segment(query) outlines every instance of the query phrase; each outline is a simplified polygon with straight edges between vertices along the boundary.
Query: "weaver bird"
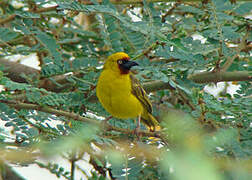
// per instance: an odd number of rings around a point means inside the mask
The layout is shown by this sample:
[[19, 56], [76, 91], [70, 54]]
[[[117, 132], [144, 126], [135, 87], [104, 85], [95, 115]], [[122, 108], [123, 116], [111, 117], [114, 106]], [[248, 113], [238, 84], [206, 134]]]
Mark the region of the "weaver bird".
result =
[[114, 117], [121, 119], [134, 118], [138, 117], [137, 130], [140, 126], [140, 121], [148, 127], [151, 131], [155, 131], [155, 128], [158, 127], [158, 121], [152, 115], [152, 106], [147, 96], [145, 91], [138, 80], [130, 71], [131, 67], [139, 65], [135, 62], [130, 60], [130, 57], [126, 53], [122, 52], [118, 52], [109, 56], [105, 62], [103, 70], [99, 78], [96, 89], [96, 93], [99, 100], [104, 108], [108, 112]]

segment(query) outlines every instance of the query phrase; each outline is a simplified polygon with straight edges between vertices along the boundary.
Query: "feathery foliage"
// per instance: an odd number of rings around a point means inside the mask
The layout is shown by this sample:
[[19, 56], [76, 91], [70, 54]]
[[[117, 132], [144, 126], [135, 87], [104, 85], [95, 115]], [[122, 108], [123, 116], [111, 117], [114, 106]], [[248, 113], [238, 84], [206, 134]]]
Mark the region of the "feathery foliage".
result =
[[[73, 180], [82, 178], [103, 180], [104, 179], [168, 179], [177, 180], [214, 179], [219, 180], [230, 179], [251, 179], [252, 131], [252, 90], [251, 86], [252, 74], [252, 64], [251, 51], [252, 47], [251, 18], [252, 2], [246, 2], [221, 0], [173, 2], [149, 0], [123, 1], [95, 0], [85, 1], [53, 0], [49, 1], [33, 0], [16, 1], [4, 0], [0, 2], [0, 83], [2, 88], [0, 92], [0, 172], [2, 177], [7, 177], [1, 164], [25, 166], [35, 164], [60, 178]], [[108, 55], [123, 50], [141, 65], [136, 70], [136, 75], [144, 85], [153, 104], [155, 116], [160, 120], [161, 132], [149, 132], [141, 126], [140, 137], [134, 135], [135, 123], [133, 119], [123, 120], [112, 118], [106, 123], [102, 120], [110, 116], [97, 101], [95, 94], [95, 86], [104, 61]], [[16, 56], [22, 61], [23, 57], [32, 56], [26, 61], [39, 63], [39, 70], [35, 70], [10, 61]], [[68, 160], [67, 169], [55, 161], [43, 162], [42, 159], [55, 156]], [[206, 90], [210, 85], [213, 89], [219, 81], [225, 86], [215, 97]], [[237, 88], [236, 93], [230, 93], [230, 88]], [[91, 168], [80, 163], [85, 161]], [[82, 177], [75, 176], [77, 170]]]

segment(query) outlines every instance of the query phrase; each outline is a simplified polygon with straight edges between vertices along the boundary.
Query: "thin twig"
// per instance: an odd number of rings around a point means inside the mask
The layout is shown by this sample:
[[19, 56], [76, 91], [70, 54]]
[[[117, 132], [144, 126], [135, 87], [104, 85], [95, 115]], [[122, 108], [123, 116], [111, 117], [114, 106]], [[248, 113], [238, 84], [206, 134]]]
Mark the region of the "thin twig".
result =
[[180, 89], [178, 89], [178, 93], [182, 101], [190, 107], [192, 111], [196, 110], [196, 109], [195, 105], [191, 102], [184, 92]]
[[73, 180], [74, 180], [75, 173], [76, 163], [75, 165], [76, 160], [75, 153], [73, 153], [72, 156], [74, 156], [70, 159], [71, 165], [71, 174], [70, 179]]
[[175, 2], [169, 10], [163, 15], [162, 14], [161, 21], [164, 22], [165, 22], [165, 19], [167, 16], [172, 14], [173, 10], [177, 8], [177, 6], [181, 3], [179, 2]]
[[3, 19], [0, 19], [0, 25], [3, 24], [7, 23], [8, 22], [13, 20], [14, 18], [15, 20], [16, 15], [14, 14], [12, 15], [10, 15], [10, 16]]
[[130, 59], [135, 60], [145, 55], [145, 56], [150, 52], [158, 47], [158, 45], [163, 45], [163, 44], [158, 42], [157, 40], [156, 42], [152, 44], [146, 49], [141, 52], [143, 53], [141, 53], [136, 56]]
[[217, 16], [216, 7], [213, 1], [211, 1], [212, 9], [213, 14], [216, 25], [218, 32], [218, 33], [220, 37], [220, 47], [218, 51], [219, 53], [219, 59], [216, 64], [216, 68], [214, 69], [218, 70], [219, 68], [219, 64], [223, 56], [223, 51], [224, 37], [222, 31], [221, 25], [219, 24]]
[[[142, 4], [144, 0], [109, 0], [111, 3], [116, 4]], [[145, 0], [148, 2], [156, 3], [161, 2], [174, 2], [174, 0]], [[103, 1], [101, 0], [96, 0], [100, 3]], [[201, 1], [199, 0], [194, 0], [193, 2], [197, 1]], [[191, 0], [185, 0], [188, 1], [193, 1]]]
[[34, 127], [40, 131], [41, 132], [47, 133], [55, 136], [59, 136], [62, 135], [55, 132], [53, 132], [53, 131], [43, 127], [37, 124], [33, 123], [29, 120], [23, 116], [18, 116], [21, 118], [28, 124], [32, 127]]
[[[10, 106], [11, 107], [18, 109], [30, 109], [39, 111], [44, 112], [50, 113], [58, 116], [62, 116], [70, 118], [77, 121], [86, 122], [92, 124], [93, 124], [98, 127], [103, 128], [107, 131], [111, 131], [112, 130], [117, 131], [122, 133], [131, 135], [135, 134], [135, 131], [133, 130], [125, 129], [116, 127], [106, 123], [105, 124], [100, 121], [93, 119], [81, 116], [75, 113], [71, 113], [66, 111], [60, 110], [46, 106], [42, 106], [34, 104], [24, 103], [16, 101], [8, 100], [0, 100], [1, 103], [4, 103]], [[138, 134], [143, 136], [150, 137], [154, 137], [161, 138], [161, 132], [151, 132], [143, 130], [139, 130]]]
[[58, 5], [55, 5], [55, 6], [43, 8], [37, 9], [35, 11], [31, 11], [35, 13], [40, 13], [53, 11], [57, 10]]
[[103, 175], [105, 178], [106, 174], [107, 169], [103, 166], [98, 165], [96, 161], [95, 160], [95, 156], [98, 156], [96, 155], [90, 155], [90, 159], [88, 163], [92, 164], [93, 168], [97, 171], [102, 175]]
[[[38, 9], [36, 10], [33, 10], [30, 12], [39, 13], [53, 11], [57, 9], [58, 5], [54, 6], [45, 8]], [[11, 21], [15, 19], [17, 15], [15, 14], [14, 14], [10, 15], [10, 16], [3, 19], [0, 19], [0, 25], [3, 24], [4, 24]]]
[[0, 100], [1, 103], [4, 103], [10, 106], [11, 107], [18, 109], [31, 109], [39, 111], [44, 112], [50, 113], [59, 116], [64, 116], [78, 121], [91, 123], [94, 124], [98, 125], [100, 124], [98, 120], [92, 119], [78, 115], [78, 114], [71, 113], [66, 111], [56, 109], [46, 106], [42, 106], [34, 104], [24, 103], [16, 101], [8, 100]]
[[230, 57], [228, 57], [226, 61], [222, 67], [221, 66], [221, 71], [226, 71], [232, 64], [235, 59], [239, 54], [246, 46], [246, 41], [249, 35], [249, 31], [247, 31], [245, 35], [242, 39], [238, 46], [238, 49], [237, 47], [236, 52], [234, 56]]

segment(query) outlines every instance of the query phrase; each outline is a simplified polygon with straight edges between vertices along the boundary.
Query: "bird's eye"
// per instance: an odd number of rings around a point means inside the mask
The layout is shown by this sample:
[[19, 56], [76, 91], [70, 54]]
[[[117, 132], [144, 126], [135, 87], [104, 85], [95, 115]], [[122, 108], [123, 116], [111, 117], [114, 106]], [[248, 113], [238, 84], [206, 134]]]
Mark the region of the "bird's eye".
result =
[[122, 64], [124, 62], [122, 60], [118, 60], [117, 62], [118, 64]]

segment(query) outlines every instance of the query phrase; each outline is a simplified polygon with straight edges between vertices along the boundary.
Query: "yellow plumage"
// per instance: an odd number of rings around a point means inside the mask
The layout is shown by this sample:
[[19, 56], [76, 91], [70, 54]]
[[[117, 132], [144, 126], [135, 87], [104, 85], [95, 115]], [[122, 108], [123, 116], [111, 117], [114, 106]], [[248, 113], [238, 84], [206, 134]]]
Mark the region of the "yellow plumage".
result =
[[141, 121], [146, 125], [153, 131], [158, 125], [157, 120], [151, 115], [152, 111], [152, 107], [150, 102], [144, 90], [138, 81], [130, 71], [131, 66], [138, 65], [134, 61], [130, 61], [129, 57], [126, 53], [120, 52], [112, 55], [108, 57], [106, 61], [102, 72], [99, 78], [96, 89], [97, 96], [99, 100], [105, 109], [107, 111], [114, 117], [122, 119], [133, 118], [141, 116]]

